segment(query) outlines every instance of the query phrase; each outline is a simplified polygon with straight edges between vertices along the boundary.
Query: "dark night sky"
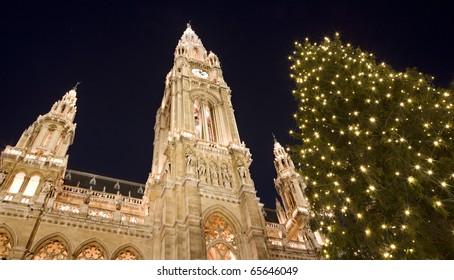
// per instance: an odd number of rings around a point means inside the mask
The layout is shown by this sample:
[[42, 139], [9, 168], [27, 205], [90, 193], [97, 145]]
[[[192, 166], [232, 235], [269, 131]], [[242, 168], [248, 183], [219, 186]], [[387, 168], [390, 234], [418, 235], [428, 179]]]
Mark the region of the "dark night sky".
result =
[[253, 157], [251, 171], [261, 201], [269, 207], [274, 206], [273, 132], [283, 145], [292, 143], [287, 134], [294, 125], [292, 117], [295, 106], [290, 92], [293, 84], [289, 77], [288, 55], [292, 52], [293, 42], [308, 37], [316, 42], [339, 31], [344, 40], [375, 54], [380, 61], [385, 61], [400, 71], [408, 67], [417, 67], [419, 71], [436, 77], [435, 84], [446, 88], [454, 77], [454, 4], [443, 1], [408, 2], [388, 1], [365, 1], [353, 4], [306, 1], [242, 1], [242, 5], [219, 1], [67, 1], [10, 1], [3, 3], [0, 12], [0, 146], [15, 145], [21, 134], [39, 115], [47, 113], [52, 105], [79, 81], [83, 82], [78, 88], [77, 126], [74, 144], [70, 148], [69, 168], [144, 183], [151, 168], [154, 117], [163, 94], [165, 76], [172, 67], [174, 49], [189, 20], [207, 50], [211, 50], [219, 56], [226, 81], [232, 90], [232, 100], [241, 138], [251, 150]]

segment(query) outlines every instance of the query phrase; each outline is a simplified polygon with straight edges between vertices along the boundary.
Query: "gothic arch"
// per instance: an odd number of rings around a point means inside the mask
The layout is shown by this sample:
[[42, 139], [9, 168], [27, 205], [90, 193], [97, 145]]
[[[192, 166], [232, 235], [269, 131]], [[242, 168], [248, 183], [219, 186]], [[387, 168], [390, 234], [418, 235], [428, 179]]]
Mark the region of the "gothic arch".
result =
[[106, 245], [102, 241], [97, 238], [91, 238], [82, 243], [74, 250], [73, 259], [80, 260], [106, 260], [110, 259], [110, 255]]
[[22, 171], [18, 171], [12, 176], [7, 188], [7, 192], [13, 194], [15, 194], [21, 192], [22, 189], [25, 181], [26, 175], [26, 173]]
[[71, 257], [72, 248], [71, 244], [65, 236], [61, 233], [54, 233], [46, 236], [42, 238], [36, 243], [31, 251], [32, 253], [26, 259], [39, 260], [63, 260], [70, 259]]
[[208, 217], [214, 214], [219, 214], [223, 216], [228, 219], [228, 220], [234, 228], [234, 230], [238, 232], [238, 234], [241, 230], [241, 225], [240, 223], [234, 214], [227, 208], [221, 205], [217, 204], [209, 207], [205, 210], [202, 216], [204, 217], [203, 219], [203, 223], [205, 223]]
[[238, 250], [231, 245], [227, 242], [221, 240], [213, 244], [208, 248], [207, 249], [207, 259], [210, 260], [235, 260], [239, 259], [239, 255]]
[[192, 102], [193, 103], [195, 99], [200, 98], [198, 99], [208, 100], [214, 108], [217, 104], [219, 104], [221, 103], [221, 99], [211, 91], [209, 90], [203, 90], [197, 89], [190, 92], [190, 98]]
[[[41, 189], [42, 183], [44, 178], [43, 174], [37, 171], [34, 171], [26, 175], [26, 185], [23, 185], [23, 189], [22, 192], [23, 194], [31, 197], [32, 196], [36, 195]], [[30, 187], [33, 188], [29, 190], [29, 191], [34, 189], [33, 194], [25, 194], [26, 190]], [[31, 186], [33, 180], [34, 182], [37, 178], [35, 177], [38, 177], [38, 180], [36, 186]]]
[[17, 237], [15, 233], [8, 225], [4, 224], [0, 225], [0, 260], [5, 260], [10, 259], [10, 255], [13, 249], [17, 243]]
[[145, 259], [143, 255], [139, 249], [134, 245], [130, 243], [128, 244], [123, 245], [116, 249], [112, 255], [112, 260], [143, 260]]
[[214, 205], [206, 210], [203, 216], [203, 225], [206, 249], [206, 255], [208, 259], [225, 259], [223, 260], [237, 259], [241, 258], [241, 242], [240, 238], [241, 234], [241, 227], [238, 221], [229, 210], [219, 205]]

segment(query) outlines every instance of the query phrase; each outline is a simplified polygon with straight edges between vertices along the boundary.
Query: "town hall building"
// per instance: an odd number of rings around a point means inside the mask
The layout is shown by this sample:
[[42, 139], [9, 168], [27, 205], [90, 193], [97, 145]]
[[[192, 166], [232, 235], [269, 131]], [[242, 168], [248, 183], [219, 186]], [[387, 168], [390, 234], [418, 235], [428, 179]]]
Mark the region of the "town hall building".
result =
[[182, 260], [289, 259], [319, 259], [323, 237], [309, 228], [310, 207], [304, 193], [306, 185], [285, 149], [275, 140], [274, 148], [276, 173], [275, 186], [280, 198], [276, 203], [276, 209], [266, 209], [257, 196], [249, 168], [252, 161], [250, 151], [240, 137], [231, 101], [231, 90], [224, 79], [219, 58], [212, 52], [208, 52], [189, 24], [175, 48], [173, 66], [165, 78], [165, 87], [161, 105], [157, 110], [154, 135], [152, 166], [147, 181], [139, 183], [68, 169], [68, 149], [75, 139], [77, 102], [77, 86], [69, 91], [51, 107], [49, 112], [41, 116], [25, 130], [15, 146], [6, 146], [0, 156], [0, 259], [51, 260], [75, 259], [80, 260], [161, 260], [178, 259]]

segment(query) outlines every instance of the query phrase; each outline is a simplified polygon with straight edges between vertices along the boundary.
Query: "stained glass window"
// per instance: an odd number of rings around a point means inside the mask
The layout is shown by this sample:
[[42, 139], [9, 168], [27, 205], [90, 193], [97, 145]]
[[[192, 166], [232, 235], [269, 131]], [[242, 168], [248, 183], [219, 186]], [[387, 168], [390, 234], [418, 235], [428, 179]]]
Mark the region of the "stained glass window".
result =
[[133, 251], [135, 250], [128, 249], [124, 249], [118, 253], [116, 258], [114, 259], [117, 260], [138, 260], [139, 258], [136, 252]]
[[227, 221], [224, 217], [218, 214], [214, 214], [206, 221], [205, 226], [205, 237], [208, 255], [207, 254], [208, 259], [233, 260], [238, 259], [237, 246], [237, 236], [232, 227]]
[[11, 240], [8, 234], [5, 232], [0, 231], [0, 260], [8, 259], [9, 256], [11, 251]]
[[77, 254], [76, 259], [79, 260], [102, 260], [106, 259], [105, 255], [104, 250], [100, 249], [102, 248], [96, 244], [91, 244], [87, 245]]
[[33, 258], [33, 260], [64, 260], [68, 259], [68, 252], [66, 247], [61, 241], [57, 240], [50, 240], [52, 241], [47, 241], [35, 254]]

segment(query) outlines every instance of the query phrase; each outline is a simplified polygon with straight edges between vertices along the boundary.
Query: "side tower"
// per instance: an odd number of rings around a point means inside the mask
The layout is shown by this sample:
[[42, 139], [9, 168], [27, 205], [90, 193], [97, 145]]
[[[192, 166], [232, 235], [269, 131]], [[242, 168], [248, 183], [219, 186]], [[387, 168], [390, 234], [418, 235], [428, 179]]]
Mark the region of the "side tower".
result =
[[75, 87], [62, 97], [59, 101], [55, 102], [50, 111], [44, 115], [40, 115], [34, 123], [25, 130], [15, 146], [7, 146], [2, 153], [0, 166], [1, 170], [0, 177], [1, 195], [3, 199], [14, 202], [20, 202], [30, 204], [42, 204], [44, 197], [42, 194], [49, 192], [54, 185], [60, 185], [67, 165], [68, 158], [67, 151], [69, 147], [73, 142], [76, 126], [74, 120], [77, 109], [76, 104], [77, 99]]
[[149, 198], [151, 215], [154, 222], [154, 259], [268, 259], [265, 239], [265, 223], [262, 212], [263, 205], [259, 203], [249, 169], [252, 160], [249, 150], [240, 139], [231, 102], [231, 91], [224, 80], [218, 56], [211, 52], [207, 52], [199, 38], [188, 24], [175, 50], [173, 67], [166, 77], [163, 100], [156, 116], [154, 147], [152, 169], [147, 182], [146, 194]]
[[284, 239], [283, 241], [284, 245], [290, 242], [296, 242], [301, 244], [304, 248], [315, 252], [321, 249], [322, 238], [318, 234], [314, 235], [310, 229], [309, 224], [310, 215], [309, 214], [310, 206], [304, 194], [306, 185], [301, 175], [296, 170], [292, 160], [289, 155], [276, 139], [274, 139], [274, 153], [275, 157], [274, 162], [277, 176], [274, 182], [277, 191], [282, 201], [282, 205], [278, 199], [276, 202], [276, 209], [279, 222], [282, 226]]
[[25, 130], [15, 146], [6, 146], [0, 157], [0, 200], [3, 204], [3, 210], [8, 216], [17, 217], [9, 221], [10, 225], [17, 229], [21, 229], [17, 234], [16, 238], [17, 244], [10, 255], [12, 259], [19, 259], [24, 257], [32, 242], [35, 231], [40, 220], [40, 216], [48, 203], [47, 203], [55, 189], [62, 186], [64, 173], [66, 169], [68, 160], [67, 151], [73, 140], [76, 127], [74, 120], [76, 112], [76, 88], [73, 88], [62, 97], [59, 101], [55, 102], [50, 111], [44, 115], [40, 115], [37, 119], [29, 128]]

